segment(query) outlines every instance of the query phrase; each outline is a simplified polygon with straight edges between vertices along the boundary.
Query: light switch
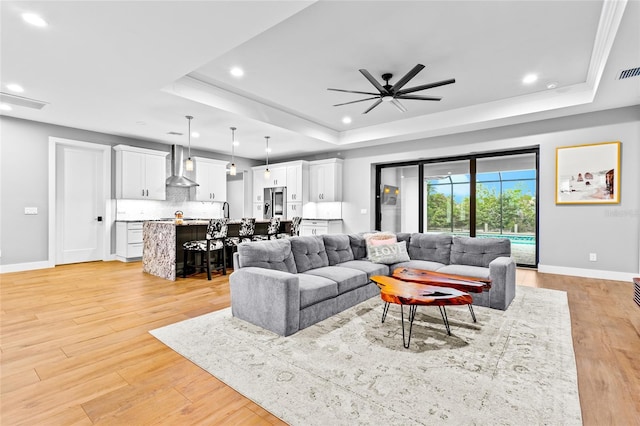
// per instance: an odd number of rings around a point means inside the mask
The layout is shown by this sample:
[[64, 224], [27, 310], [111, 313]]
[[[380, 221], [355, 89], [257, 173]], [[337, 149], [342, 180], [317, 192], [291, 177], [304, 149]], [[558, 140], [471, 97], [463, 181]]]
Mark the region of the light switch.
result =
[[38, 214], [38, 210], [37, 207], [25, 207], [24, 212], [25, 215], [36, 215]]

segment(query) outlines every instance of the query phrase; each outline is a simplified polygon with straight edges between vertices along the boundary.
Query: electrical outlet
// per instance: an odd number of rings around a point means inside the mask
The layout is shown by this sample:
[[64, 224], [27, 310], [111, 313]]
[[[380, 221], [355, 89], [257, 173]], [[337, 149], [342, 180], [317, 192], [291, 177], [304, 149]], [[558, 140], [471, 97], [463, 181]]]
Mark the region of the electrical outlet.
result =
[[589, 260], [593, 262], [597, 261], [597, 254], [595, 253], [590, 253], [589, 256]]
[[38, 214], [38, 210], [37, 207], [25, 207], [24, 210], [24, 214], [27, 215], [36, 215]]

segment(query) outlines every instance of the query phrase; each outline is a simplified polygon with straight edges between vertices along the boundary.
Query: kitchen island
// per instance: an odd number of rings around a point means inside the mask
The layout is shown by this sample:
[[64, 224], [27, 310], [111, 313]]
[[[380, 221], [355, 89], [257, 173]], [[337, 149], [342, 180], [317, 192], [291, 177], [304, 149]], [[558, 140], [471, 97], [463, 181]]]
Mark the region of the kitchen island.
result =
[[[205, 239], [208, 220], [197, 219], [195, 220], [184, 220], [182, 224], [176, 224], [174, 220], [145, 221], [143, 225], [143, 250], [142, 259], [144, 272], [169, 280], [175, 281], [177, 275], [181, 274], [183, 266], [183, 244], [188, 241]], [[228, 224], [228, 237], [238, 236], [241, 220], [230, 220]], [[266, 235], [269, 222], [268, 220], [256, 220], [255, 235]], [[287, 220], [282, 220], [279, 233], [289, 234], [291, 222]]]

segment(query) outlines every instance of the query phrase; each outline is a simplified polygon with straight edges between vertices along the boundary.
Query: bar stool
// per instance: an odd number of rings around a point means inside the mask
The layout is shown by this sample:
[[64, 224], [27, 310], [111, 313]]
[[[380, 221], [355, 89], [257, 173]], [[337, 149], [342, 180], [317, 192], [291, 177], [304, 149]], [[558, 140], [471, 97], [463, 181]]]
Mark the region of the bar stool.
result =
[[281, 219], [278, 217], [272, 217], [269, 222], [269, 223], [266, 235], [256, 235], [254, 238], [257, 240], [267, 240], [280, 238], [278, 237]]
[[227, 245], [232, 246], [236, 246], [243, 242], [248, 242], [254, 240], [255, 226], [255, 218], [242, 218], [240, 224], [238, 233], [238, 237], [233, 237], [227, 238]]
[[[192, 252], [195, 258], [195, 253], [201, 253], [201, 264], [196, 266], [194, 258], [194, 268], [205, 267], [207, 272], [207, 279], [211, 281], [211, 270], [222, 270], [224, 275], [226, 275], [226, 257], [225, 242], [228, 229], [227, 218], [223, 219], [211, 219], [206, 230], [206, 240], [197, 240], [185, 242], [183, 246], [184, 253], [183, 278], [186, 278], [186, 274], [189, 256]], [[222, 260], [220, 266], [216, 266], [215, 268], [211, 268], [211, 252], [217, 252], [219, 259], [221, 251]]]
[[297, 236], [299, 235], [302, 217], [297, 216], [292, 218], [290, 233], [291, 236]]

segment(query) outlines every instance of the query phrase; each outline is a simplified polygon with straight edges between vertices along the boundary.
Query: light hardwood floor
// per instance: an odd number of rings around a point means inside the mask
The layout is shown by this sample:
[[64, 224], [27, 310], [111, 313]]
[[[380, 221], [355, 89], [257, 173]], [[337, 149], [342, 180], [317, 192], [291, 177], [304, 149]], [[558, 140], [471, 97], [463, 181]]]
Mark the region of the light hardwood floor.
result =
[[[256, 425], [283, 424], [280, 420], [168, 348], [151, 336], [149, 330], [229, 306], [230, 301], [227, 277], [218, 276], [207, 282], [205, 274], [170, 282], [142, 273], [140, 263], [97, 262], [62, 266], [51, 269], [0, 275], [1, 387], [0, 425], [143, 424], [221, 424]], [[568, 291], [584, 425], [640, 425], [640, 308], [632, 302], [632, 283], [550, 275], [522, 269], [517, 272], [517, 284]]]

